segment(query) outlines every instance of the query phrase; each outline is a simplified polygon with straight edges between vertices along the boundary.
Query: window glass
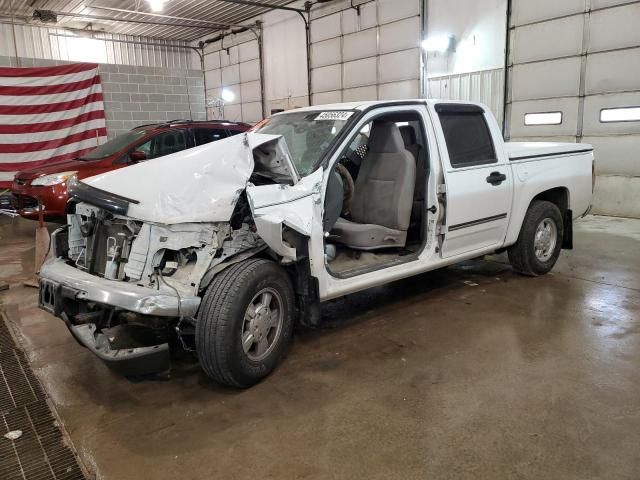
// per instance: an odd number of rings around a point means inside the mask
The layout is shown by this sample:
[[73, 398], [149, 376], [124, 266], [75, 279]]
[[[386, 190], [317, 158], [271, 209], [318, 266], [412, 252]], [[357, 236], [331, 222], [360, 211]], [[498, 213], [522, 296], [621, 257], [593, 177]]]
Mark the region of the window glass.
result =
[[328, 149], [354, 112], [348, 111], [341, 111], [329, 112], [316, 111], [312, 112], [299, 112], [280, 114], [271, 118], [258, 129], [257, 133], [280, 135], [284, 137], [296, 168], [302, 176], [309, 174]]
[[145, 153], [147, 159], [150, 158], [151, 154], [151, 144], [153, 140], [150, 140], [135, 148], [135, 151], [140, 151]]
[[621, 108], [613, 108], [605, 109], [601, 110], [600, 117], [600, 121], [604, 123], [617, 122], [629, 122], [640, 121], [640, 107], [623, 107]]
[[561, 125], [563, 117], [562, 112], [547, 112], [545, 113], [529, 113], [525, 114], [525, 126], [551, 125]]
[[[347, 152], [344, 155], [353, 160], [354, 153], [359, 159], [363, 160], [367, 153], [370, 134], [373, 122], [370, 122], [364, 125], [348, 148]], [[416, 131], [419, 131], [420, 127], [420, 123], [415, 121], [401, 121], [395, 123], [399, 128], [406, 146], [410, 152], [413, 146], [417, 145]], [[410, 139], [405, 137], [403, 130], [409, 128], [414, 132]]]
[[147, 157], [148, 159], [160, 157], [181, 151], [186, 149], [186, 141], [184, 131], [180, 130], [170, 130], [172, 131], [165, 132], [153, 138], [151, 142], [151, 155]]
[[195, 128], [194, 130], [195, 142], [196, 146], [204, 145], [227, 137], [227, 133], [224, 129], [204, 128]]
[[479, 112], [451, 112], [445, 111], [439, 113], [452, 167], [457, 168], [487, 164], [496, 163], [497, 160], [490, 132], [483, 114]]
[[368, 151], [369, 137], [372, 123], [370, 122], [364, 126], [356, 136], [347, 149], [347, 151], [342, 155], [359, 165], [360, 163], [365, 157]]
[[106, 158], [116, 153], [125, 148], [132, 143], [140, 139], [147, 134], [147, 130], [143, 129], [135, 129], [118, 136], [97, 147], [79, 158], [81, 160], [97, 160]]

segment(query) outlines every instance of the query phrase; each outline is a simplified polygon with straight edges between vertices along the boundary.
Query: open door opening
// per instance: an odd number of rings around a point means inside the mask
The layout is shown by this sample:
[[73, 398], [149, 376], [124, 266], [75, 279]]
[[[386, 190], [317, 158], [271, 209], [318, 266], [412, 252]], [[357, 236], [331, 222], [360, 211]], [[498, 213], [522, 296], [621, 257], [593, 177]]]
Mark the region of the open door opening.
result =
[[380, 115], [364, 126], [354, 137], [330, 173], [325, 199], [324, 230], [329, 233], [325, 236], [325, 256], [327, 270], [336, 277], [346, 278], [415, 260], [424, 247], [426, 236], [426, 193], [429, 170], [429, 156], [422, 120], [418, 112], [406, 111]]

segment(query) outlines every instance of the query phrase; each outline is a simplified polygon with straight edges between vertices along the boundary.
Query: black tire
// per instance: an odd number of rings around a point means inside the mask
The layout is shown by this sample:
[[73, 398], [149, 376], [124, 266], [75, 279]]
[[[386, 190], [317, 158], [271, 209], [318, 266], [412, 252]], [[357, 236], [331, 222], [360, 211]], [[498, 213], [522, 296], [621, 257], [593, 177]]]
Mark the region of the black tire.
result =
[[[552, 270], [561, 252], [564, 234], [564, 227], [562, 214], [556, 205], [547, 201], [533, 201], [526, 214], [517, 242], [508, 249], [509, 260], [515, 271], [527, 276], [536, 276], [543, 275]], [[535, 242], [536, 232], [540, 224], [547, 220], [554, 223], [556, 232], [555, 245], [546, 259], [541, 259], [536, 255]]]
[[[286, 352], [291, 340], [294, 322], [294, 291], [287, 273], [273, 261], [262, 259], [250, 259], [231, 266], [216, 276], [207, 290], [199, 310], [196, 328], [196, 350], [200, 363], [206, 374], [218, 383], [237, 388], [247, 388], [257, 383], [267, 376], [278, 366]], [[278, 334], [267, 352], [267, 356], [259, 361], [252, 360], [249, 353], [243, 349], [242, 338], [247, 308], [257, 294], [266, 289], [276, 293], [282, 303], [281, 309], [284, 317]]]

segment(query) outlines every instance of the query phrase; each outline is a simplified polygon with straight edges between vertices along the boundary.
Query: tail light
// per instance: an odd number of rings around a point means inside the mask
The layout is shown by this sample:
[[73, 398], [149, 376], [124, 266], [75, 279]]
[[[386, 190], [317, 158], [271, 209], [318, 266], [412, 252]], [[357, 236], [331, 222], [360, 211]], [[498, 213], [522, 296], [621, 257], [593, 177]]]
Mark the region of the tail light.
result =
[[593, 194], [595, 190], [596, 176], [596, 170], [595, 159], [592, 163], [592, 194]]

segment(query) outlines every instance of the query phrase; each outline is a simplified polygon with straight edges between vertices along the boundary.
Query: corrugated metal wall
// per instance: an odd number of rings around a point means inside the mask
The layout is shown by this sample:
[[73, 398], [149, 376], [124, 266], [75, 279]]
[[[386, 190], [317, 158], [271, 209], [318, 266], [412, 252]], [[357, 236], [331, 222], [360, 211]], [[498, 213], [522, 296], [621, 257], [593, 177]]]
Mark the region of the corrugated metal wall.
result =
[[[76, 33], [57, 28], [45, 28], [33, 25], [15, 25], [15, 32], [17, 43], [17, 56], [21, 58], [31, 58], [70, 61], [91, 61], [103, 63], [154, 67], [185, 68], [200, 67], [191, 64], [191, 55], [189, 50], [153, 45], [145, 45], [121, 43], [127, 41], [158, 44], [177, 44], [186, 46], [187, 42], [174, 42], [127, 35], [95, 33], [93, 39], [76, 35]], [[15, 57], [16, 53], [11, 25], [7, 23], [0, 23], [0, 56]]]
[[443, 99], [481, 102], [487, 105], [494, 114], [499, 123], [502, 123], [504, 112], [504, 68], [465, 73], [446, 75], [429, 78], [427, 82], [427, 97], [434, 99]]

